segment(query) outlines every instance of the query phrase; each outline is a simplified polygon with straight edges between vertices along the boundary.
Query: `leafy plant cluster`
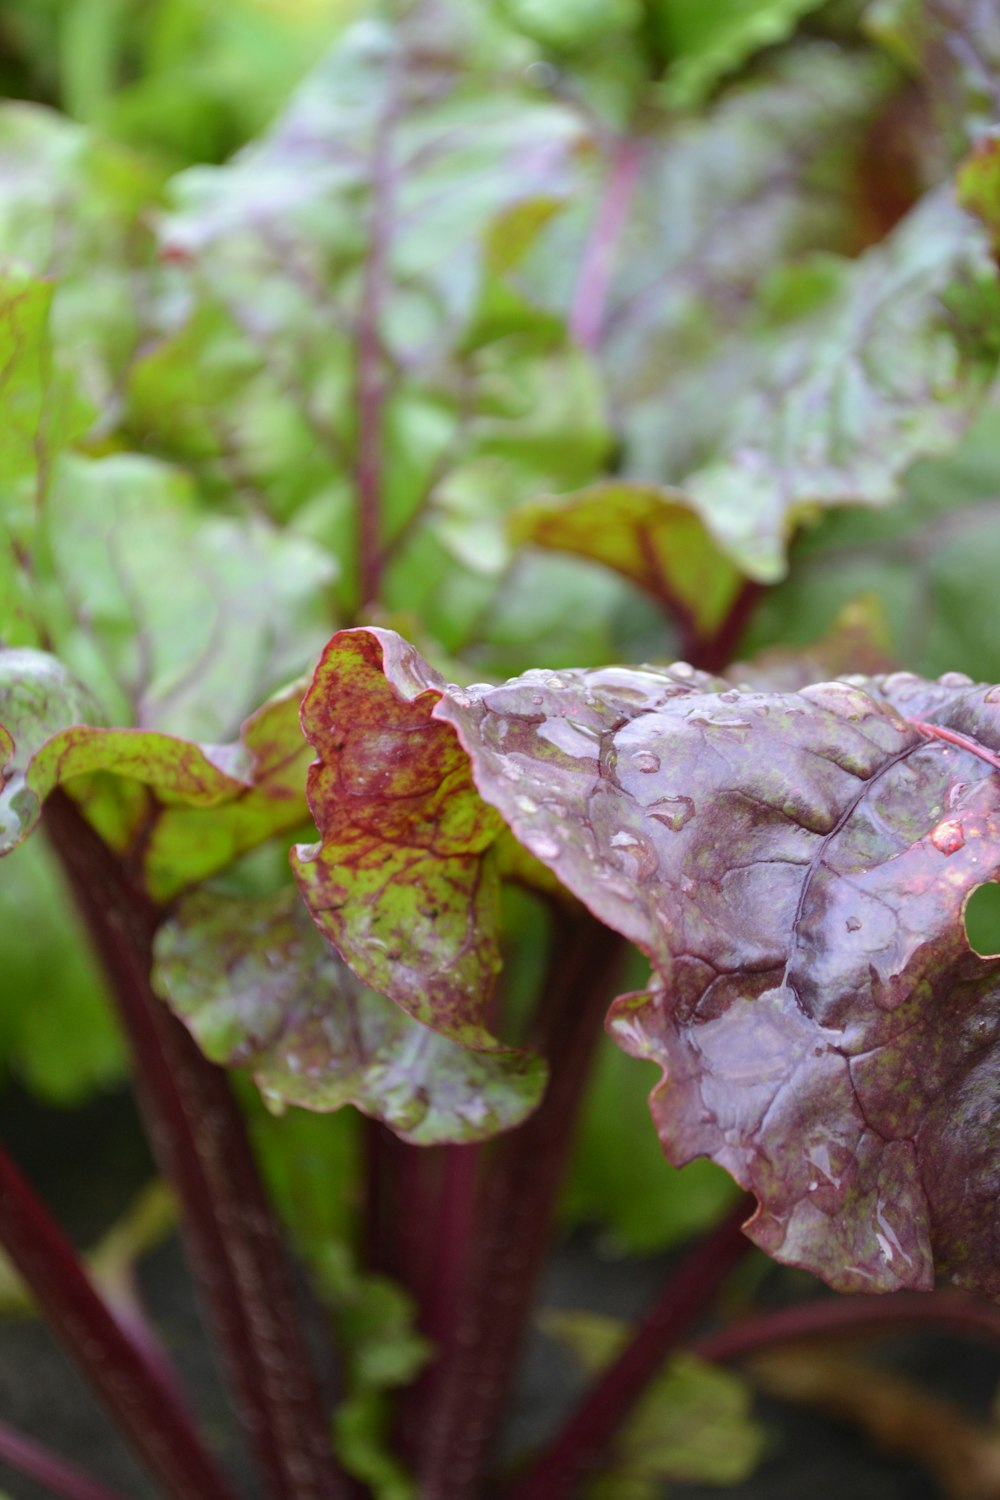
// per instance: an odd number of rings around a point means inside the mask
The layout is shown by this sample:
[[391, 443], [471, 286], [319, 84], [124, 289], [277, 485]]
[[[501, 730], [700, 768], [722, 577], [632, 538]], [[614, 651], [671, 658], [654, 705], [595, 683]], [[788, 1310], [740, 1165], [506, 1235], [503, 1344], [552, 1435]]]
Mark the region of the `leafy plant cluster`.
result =
[[[739, 1379], [688, 1353], [664, 1364], [751, 1241], [846, 1293], [899, 1293], [885, 1319], [936, 1317], [996, 1330], [988, 1306], [932, 1289], [940, 1276], [997, 1299], [998, 961], [973, 907], [1000, 869], [1000, 656], [991, 630], [997, 552], [1000, 154], [995, 138], [1000, 19], [990, 3], [635, 0], [441, 0], [345, 7], [55, 1], [7, 7], [9, 99], [0, 110], [0, 851], [12, 858], [0, 897], [8, 992], [0, 1019], [5, 1064], [49, 1098], [73, 1099], [130, 1065], [265, 1492], [279, 1500], [362, 1495], [470, 1500], [503, 1482], [512, 1498], [655, 1493], [663, 1478], [738, 1480], [761, 1449]], [[596, 1381], [567, 1427], [511, 1477], [490, 1464], [560, 1198], [569, 1219], [600, 1219], [636, 1251], [709, 1232], [634, 1335], [581, 1319], [560, 1328]], [[169, 1495], [226, 1498], [230, 1487], [174, 1396], [140, 1309], [116, 1317], [6, 1154], [0, 1151], [0, 1243]], [[340, 1360], [332, 1439], [286, 1264], [280, 1216], [328, 1314]], [[0, 1454], [70, 1496], [94, 1492], [1, 1429]], [[61, 925], [60, 887], [70, 889], [103, 979], [98, 986]], [[641, 1127], [643, 1076], [622, 1053], [657, 1064], [652, 1114], [673, 1174]], [[780, 1338], [766, 1318], [757, 1332], [706, 1348], [719, 1362]], [[605, 1016], [613, 1042], [585, 1092]], [[871, 1306], [845, 1296], [843, 1326]]]

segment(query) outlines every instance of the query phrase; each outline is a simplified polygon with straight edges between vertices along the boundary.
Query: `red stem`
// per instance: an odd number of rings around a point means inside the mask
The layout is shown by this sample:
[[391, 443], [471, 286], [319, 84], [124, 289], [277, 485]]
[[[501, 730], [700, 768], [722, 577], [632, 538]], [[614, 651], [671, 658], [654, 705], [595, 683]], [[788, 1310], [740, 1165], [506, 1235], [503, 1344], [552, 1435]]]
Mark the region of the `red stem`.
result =
[[488, 1451], [504, 1408], [526, 1324], [531, 1314], [534, 1289], [549, 1241], [558, 1187], [565, 1167], [581, 1098], [623, 947], [622, 940], [588, 915], [565, 920], [553, 956], [542, 1024], [552, 1073], [548, 1091], [539, 1109], [525, 1124], [496, 1142], [485, 1175], [476, 1219], [472, 1261], [463, 1286], [456, 1288], [451, 1337], [428, 1379], [418, 1478], [420, 1500], [476, 1500]]
[[[55, 1334], [168, 1495], [177, 1500], [234, 1500], [230, 1486], [203, 1446], [184, 1407], [131, 1341], [95, 1290], [70, 1245], [6, 1153], [0, 1147], [0, 1241]], [[14, 1437], [7, 1434], [0, 1455], [16, 1463]], [[31, 1445], [20, 1439], [20, 1459], [31, 1458]], [[39, 1450], [33, 1458], [57, 1463]], [[58, 1488], [52, 1477], [44, 1481]]]
[[241, 1420], [270, 1491], [279, 1500], [337, 1500], [345, 1491], [333, 1461], [330, 1437], [287, 1268], [283, 1243], [261, 1183], [242, 1119], [223, 1071], [206, 1060], [187, 1031], [152, 991], [149, 978], [159, 912], [63, 792], [56, 791], [45, 804], [45, 825], [102, 964], [132, 1049], [139, 1094], [154, 1151], [181, 1204], [185, 1241]]
[[66, 1500], [123, 1500], [120, 1494], [108, 1488], [60, 1458], [42, 1445], [0, 1422], [0, 1460], [21, 1474], [47, 1487]]
[[691, 664], [704, 671], [713, 673], [720, 672], [731, 663], [742, 636], [757, 605], [765, 590], [764, 584], [748, 579], [743, 584], [728, 613], [715, 634], [697, 645], [691, 657]]
[[643, 143], [633, 138], [624, 138], [617, 142], [612, 153], [607, 181], [591, 234], [585, 247], [569, 320], [570, 333], [583, 348], [594, 352], [599, 346], [614, 267], [616, 249], [631, 207], [644, 156]]
[[978, 742], [946, 727], [911, 718], [906, 721], [923, 734], [929, 737], [945, 741], [974, 755], [996, 769], [1000, 771], [1000, 757]]
[[702, 1358], [722, 1363], [735, 1361], [784, 1344], [820, 1338], [850, 1338], [929, 1324], [1000, 1341], [1000, 1307], [956, 1291], [946, 1289], [932, 1292], [900, 1292], [878, 1296], [840, 1296], [759, 1314], [701, 1338], [689, 1347]]
[[385, 387], [381, 325], [388, 266], [392, 210], [395, 182], [392, 160], [392, 138], [398, 110], [398, 79], [390, 76], [388, 101], [377, 127], [371, 173], [372, 193], [368, 254], [363, 275], [356, 339], [357, 454], [355, 471], [358, 511], [359, 604], [363, 608], [377, 602], [384, 561], [382, 543], [382, 486], [383, 407]]
[[688, 1254], [619, 1357], [602, 1373], [537, 1465], [510, 1490], [507, 1500], [572, 1500], [632, 1411], [635, 1404], [688, 1329], [710, 1306], [723, 1282], [751, 1246], [741, 1229], [753, 1207], [753, 1200], [742, 1198], [737, 1210], [726, 1217], [713, 1232]]

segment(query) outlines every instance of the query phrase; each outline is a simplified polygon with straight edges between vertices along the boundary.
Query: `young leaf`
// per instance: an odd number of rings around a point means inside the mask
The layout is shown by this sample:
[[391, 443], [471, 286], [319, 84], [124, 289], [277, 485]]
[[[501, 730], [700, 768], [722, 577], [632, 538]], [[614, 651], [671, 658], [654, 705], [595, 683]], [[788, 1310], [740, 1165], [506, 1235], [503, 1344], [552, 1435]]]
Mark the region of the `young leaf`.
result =
[[[739, 1374], [714, 1366], [690, 1354], [676, 1352], [647, 1389], [614, 1446], [600, 1476], [589, 1483], [584, 1492], [588, 1500], [658, 1500], [665, 1480], [721, 1486], [738, 1484], [753, 1472], [764, 1449], [764, 1432], [751, 1416], [752, 1390]], [[616, 1319], [589, 1312], [549, 1310], [542, 1315], [543, 1330], [567, 1348], [588, 1374], [597, 1375], [619, 1355], [628, 1338], [628, 1327]]]
[[[449, 689], [389, 633], [342, 636], [340, 649], [366, 664], [372, 713], [383, 723], [391, 700], [406, 717], [408, 785], [439, 787], [441, 759], [460, 777], [461, 767], [436, 738], [450, 723], [468, 754], [476, 786], [524, 844], [603, 920], [636, 943], [653, 963], [651, 990], [616, 1002], [610, 1027], [625, 1049], [659, 1062], [667, 1078], [652, 1097], [660, 1137], [675, 1164], [710, 1155], [761, 1200], [750, 1236], [777, 1258], [810, 1268], [844, 1290], [931, 1286], [936, 1268], [992, 1295], [1000, 1289], [993, 1245], [996, 1221], [995, 1050], [1000, 1030], [998, 962], [972, 953], [962, 923], [965, 903], [979, 884], [1000, 877], [1000, 689], [978, 688], [959, 675], [929, 684], [907, 674], [781, 693], [737, 691], [686, 666], [529, 673], [499, 688]], [[351, 745], [350, 721], [363, 715], [357, 699], [313, 728], [318, 744]], [[346, 898], [314, 882], [305, 892], [319, 908]], [[355, 798], [390, 773], [368, 770], [353, 781]], [[325, 769], [317, 779], [333, 795], [336, 784]], [[388, 683], [372, 682], [380, 655]]]
[[423, 1145], [484, 1139], [518, 1123], [537, 1105], [545, 1078], [534, 1059], [471, 1051], [413, 1020], [390, 1001], [364, 987], [320, 935], [294, 890], [255, 901], [226, 899], [206, 892], [188, 898], [157, 936], [155, 983], [210, 1058], [225, 1065], [248, 1068], [272, 1109], [292, 1104], [327, 1113], [350, 1103], [383, 1122], [406, 1140]]

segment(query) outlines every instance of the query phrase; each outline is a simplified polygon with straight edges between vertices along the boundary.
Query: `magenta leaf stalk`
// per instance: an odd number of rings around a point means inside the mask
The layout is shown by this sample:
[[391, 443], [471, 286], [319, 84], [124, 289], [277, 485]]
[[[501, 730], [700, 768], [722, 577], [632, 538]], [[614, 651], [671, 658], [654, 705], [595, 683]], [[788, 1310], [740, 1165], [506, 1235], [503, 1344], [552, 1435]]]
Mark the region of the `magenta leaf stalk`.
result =
[[0, 1422], [0, 1461], [25, 1476], [45, 1486], [64, 1500], [124, 1500], [121, 1495], [65, 1461], [45, 1447], [6, 1424]]
[[223, 1071], [206, 1060], [187, 1031], [152, 991], [149, 975], [159, 912], [64, 794], [56, 792], [46, 804], [45, 825], [105, 971], [132, 1051], [140, 1099], [155, 1154], [181, 1205], [183, 1234], [244, 1430], [274, 1500], [336, 1500], [344, 1493], [288, 1270], [284, 1246], [258, 1174], [244, 1124]]
[[618, 244], [629, 214], [642, 166], [644, 153], [642, 143], [633, 138], [623, 138], [616, 143], [612, 152], [607, 181], [591, 234], [584, 251], [569, 321], [571, 334], [583, 348], [593, 351], [599, 347]]
[[693, 1352], [705, 1359], [724, 1364], [753, 1356], [768, 1349], [792, 1343], [822, 1339], [854, 1339], [919, 1327], [943, 1328], [1000, 1343], [1000, 1307], [952, 1288], [929, 1292], [901, 1292], [874, 1297], [859, 1295], [819, 1300], [755, 1315], [706, 1335], [689, 1345]]
[[[233, 1491], [203, 1446], [185, 1409], [119, 1324], [92, 1285], [74, 1251], [7, 1154], [0, 1147], [0, 1241], [55, 1334], [171, 1500], [233, 1500]], [[9, 1436], [0, 1443], [0, 1454], [11, 1462], [29, 1461], [41, 1462], [42, 1455]], [[56, 1488], [54, 1469], [46, 1481]]]
[[521, 1126], [497, 1142], [482, 1181], [469, 1266], [463, 1286], [457, 1288], [451, 1336], [428, 1377], [417, 1475], [421, 1500], [474, 1500], [508, 1396], [542, 1262], [550, 1240], [557, 1191], [565, 1166], [584, 1086], [622, 953], [622, 942], [589, 915], [561, 919], [541, 1015], [542, 1047], [553, 1068], [547, 1092], [539, 1109]]
[[746, 1197], [707, 1237], [691, 1249], [618, 1358], [601, 1374], [542, 1458], [509, 1492], [508, 1500], [572, 1500], [593, 1470], [672, 1351], [697, 1319], [707, 1311], [728, 1275], [752, 1246], [741, 1231], [753, 1205]]

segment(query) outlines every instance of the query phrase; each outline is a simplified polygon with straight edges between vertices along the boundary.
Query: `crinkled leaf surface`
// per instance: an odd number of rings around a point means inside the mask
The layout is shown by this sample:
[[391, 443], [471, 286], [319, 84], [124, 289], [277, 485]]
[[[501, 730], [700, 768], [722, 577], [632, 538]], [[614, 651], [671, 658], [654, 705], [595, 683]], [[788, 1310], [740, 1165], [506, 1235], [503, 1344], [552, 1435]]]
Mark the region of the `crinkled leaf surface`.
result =
[[476, 794], [467, 757], [450, 729], [430, 717], [443, 683], [414, 650], [392, 632], [347, 631], [332, 638], [303, 703], [303, 728], [319, 757], [309, 773], [308, 800], [322, 840], [316, 847], [298, 846], [292, 863], [304, 898], [322, 930], [366, 983], [394, 1000], [417, 1019], [465, 1045], [486, 1051], [508, 1052], [486, 1029], [484, 1018], [499, 967], [499, 874], [492, 848], [503, 826], [500, 817]]
[[[442, 724], [451, 724], [468, 753], [477, 788], [526, 846], [602, 919], [636, 943], [653, 963], [650, 991], [618, 1001], [609, 1024], [625, 1049], [659, 1062], [667, 1076], [652, 1098], [660, 1136], [675, 1163], [711, 1155], [761, 1200], [750, 1235], [775, 1257], [812, 1269], [845, 1290], [931, 1286], [936, 1267], [963, 1283], [997, 1294], [997, 1037], [1000, 1032], [1000, 960], [977, 957], [966, 940], [962, 909], [974, 888], [1000, 876], [1000, 784], [988, 757], [1000, 748], [1000, 692], [955, 676], [931, 684], [909, 675], [823, 684], [794, 693], [741, 692], [685, 667], [532, 672], [499, 688], [454, 689], [435, 682], [402, 644], [364, 633], [344, 638], [372, 673], [381, 659], [393, 700], [434, 751], [426, 756], [415, 733], [407, 741], [406, 773], [411, 787], [432, 776]], [[388, 785], [392, 761], [384, 755], [355, 781]], [[321, 738], [340, 744], [346, 725], [332, 717]], [[929, 721], [961, 743], [930, 736], [913, 721]], [[324, 892], [316, 879], [306, 898], [322, 907]], [[383, 689], [374, 687], [373, 704], [385, 715]]]
[[256, 901], [234, 900], [203, 893], [187, 899], [158, 935], [156, 983], [213, 1061], [250, 1069], [267, 1102], [280, 1108], [289, 1103], [328, 1112], [351, 1102], [415, 1144], [484, 1139], [519, 1122], [538, 1102], [545, 1075], [537, 1060], [522, 1054], [518, 1065], [508, 1056], [472, 1051], [417, 1022], [389, 1000], [365, 988], [322, 937], [293, 889]]
[[903, 473], [917, 457], [953, 448], [975, 413], [995, 366], [995, 352], [982, 332], [996, 298], [996, 279], [980, 228], [942, 193], [924, 200], [884, 242], [853, 263], [829, 264], [830, 287], [820, 307], [793, 331], [779, 321], [770, 333], [761, 329], [764, 366], [729, 410], [722, 457], [686, 475], [681, 484], [721, 543], [756, 576], [769, 581], [783, 574], [785, 543], [794, 525], [814, 507], [847, 504], [884, 505], [896, 498]]

